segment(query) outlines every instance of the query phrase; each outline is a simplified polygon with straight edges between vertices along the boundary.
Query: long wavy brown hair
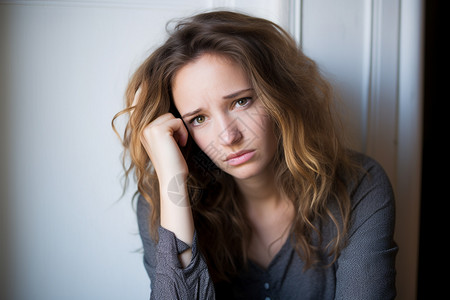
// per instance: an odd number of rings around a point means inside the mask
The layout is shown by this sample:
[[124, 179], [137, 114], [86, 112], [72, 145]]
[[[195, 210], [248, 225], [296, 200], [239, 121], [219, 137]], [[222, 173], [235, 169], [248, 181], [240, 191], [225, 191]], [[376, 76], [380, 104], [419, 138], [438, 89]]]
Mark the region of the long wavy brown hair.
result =
[[[139, 193], [145, 198], [151, 207], [150, 230], [153, 239], [158, 240], [157, 231], [159, 223], [159, 203], [158, 180], [151, 163], [140, 141], [143, 129], [160, 115], [170, 112], [179, 117], [174, 105], [171, 90], [172, 80], [179, 69], [205, 53], [221, 55], [237, 62], [246, 73], [258, 98], [273, 121], [279, 134], [278, 150], [274, 158], [275, 172], [274, 180], [292, 202], [296, 212], [291, 228], [292, 241], [298, 254], [308, 268], [313, 267], [325, 252], [334, 262], [345, 245], [351, 210], [347, 186], [349, 177], [356, 168], [340, 137], [333, 106], [334, 98], [329, 84], [323, 79], [316, 64], [303, 54], [290, 35], [279, 26], [267, 20], [229, 11], [217, 11], [200, 14], [180, 21], [170, 30], [168, 40], [150, 55], [131, 77], [126, 93], [126, 108], [114, 117], [113, 124], [117, 117], [124, 114], [129, 116], [123, 135], [125, 177], [135, 174]], [[207, 262], [213, 280], [229, 279], [246, 265], [248, 257], [248, 245], [252, 231], [245, 213], [240, 193], [230, 175], [220, 171], [190, 138], [187, 146], [181, 150], [189, 166], [188, 187], [198, 239], [199, 247]], [[320, 227], [323, 222], [331, 223], [335, 229], [335, 237], [323, 245]]]

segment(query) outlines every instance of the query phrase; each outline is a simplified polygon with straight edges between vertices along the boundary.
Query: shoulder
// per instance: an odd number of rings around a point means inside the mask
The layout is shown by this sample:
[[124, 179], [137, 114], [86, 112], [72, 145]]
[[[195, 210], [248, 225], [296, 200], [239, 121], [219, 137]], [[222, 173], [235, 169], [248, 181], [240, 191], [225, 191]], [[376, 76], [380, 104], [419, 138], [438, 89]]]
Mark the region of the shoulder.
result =
[[137, 197], [136, 205], [137, 213], [138, 218], [144, 217], [149, 215], [151, 211], [149, 203], [146, 200], [141, 194], [139, 194], [135, 197]]
[[373, 158], [365, 154], [358, 152], [352, 151], [349, 155], [352, 161], [354, 161], [359, 168], [357, 177], [360, 181], [363, 180], [374, 180], [385, 185], [391, 186], [389, 180], [382, 166]]
[[137, 217], [138, 221], [138, 224], [141, 228], [141, 225], [145, 225], [144, 227], [148, 230], [149, 230], [148, 225], [149, 227], [149, 219], [151, 211], [150, 206], [143, 196], [139, 194], [137, 197], [136, 210]]
[[372, 218], [377, 219], [379, 223], [384, 223], [393, 228], [395, 220], [395, 202], [394, 195], [390, 181], [382, 166], [374, 159], [366, 155], [359, 153], [353, 153], [352, 156], [360, 167], [355, 177], [349, 185], [349, 192], [351, 200], [352, 212], [352, 225], [351, 232], [357, 230], [363, 223]]
[[151, 209], [149, 204], [142, 195], [139, 194], [137, 197], [136, 209], [137, 221], [139, 230], [139, 234], [141, 239], [144, 253], [143, 262], [144, 260], [144, 266], [151, 281], [151, 287], [153, 290], [155, 280], [156, 258], [156, 242], [152, 238], [150, 232], [150, 219]]
[[151, 208], [149, 204], [142, 195], [139, 194], [137, 197], [136, 210], [137, 221], [140, 235], [143, 243], [144, 248], [149, 245], [154, 246], [154, 242], [151, 236], [150, 215], [151, 217]]
[[337, 280], [336, 287], [336, 299], [370, 299], [374, 298], [381, 299], [393, 299], [395, 295], [395, 259], [398, 248], [393, 238], [395, 219], [394, 195], [388, 177], [380, 164], [373, 159], [361, 154], [355, 154], [355, 158], [360, 166], [360, 170], [350, 186], [350, 193], [352, 209], [348, 233], [348, 239], [345, 246], [342, 250], [336, 264], [337, 268], [336, 275]]
[[355, 152], [352, 155], [352, 159], [356, 162], [359, 167], [357, 171], [357, 175], [350, 181], [349, 188], [349, 192], [352, 199], [352, 204], [356, 206], [359, 202], [356, 200], [361, 200], [361, 197], [371, 195], [378, 199], [383, 196], [393, 198], [393, 193], [390, 181], [383, 167], [374, 159], [364, 154]]

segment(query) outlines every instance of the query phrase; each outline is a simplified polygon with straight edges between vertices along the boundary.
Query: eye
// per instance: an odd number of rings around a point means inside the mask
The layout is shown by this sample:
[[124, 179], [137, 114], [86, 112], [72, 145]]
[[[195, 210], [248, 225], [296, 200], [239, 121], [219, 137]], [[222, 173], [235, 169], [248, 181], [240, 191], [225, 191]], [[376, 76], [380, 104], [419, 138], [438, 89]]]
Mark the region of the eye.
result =
[[195, 117], [190, 120], [190, 123], [194, 125], [192, 126], [196, 126], [200, 125], [205, 122], [206, 118], [205, 116], [200, 115]]
[[248, 105], [251, 101], [251, 97], [244, 97], [246, 98], [242, 98], [235, 101], [235, 106], [238, 107], [244, 107]]

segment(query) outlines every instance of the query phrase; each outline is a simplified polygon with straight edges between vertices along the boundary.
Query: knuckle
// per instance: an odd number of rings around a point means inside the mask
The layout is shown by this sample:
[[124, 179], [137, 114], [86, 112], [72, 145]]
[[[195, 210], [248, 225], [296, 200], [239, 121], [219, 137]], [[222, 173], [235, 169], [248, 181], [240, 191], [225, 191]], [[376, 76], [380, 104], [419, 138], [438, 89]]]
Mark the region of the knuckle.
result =
[[143, 142], [148, 141], [154, 134], [155, 129], [153, 125], [152, 127], [151, 124], [149, 124], [143, 129], [140, 136], [140, 140]]

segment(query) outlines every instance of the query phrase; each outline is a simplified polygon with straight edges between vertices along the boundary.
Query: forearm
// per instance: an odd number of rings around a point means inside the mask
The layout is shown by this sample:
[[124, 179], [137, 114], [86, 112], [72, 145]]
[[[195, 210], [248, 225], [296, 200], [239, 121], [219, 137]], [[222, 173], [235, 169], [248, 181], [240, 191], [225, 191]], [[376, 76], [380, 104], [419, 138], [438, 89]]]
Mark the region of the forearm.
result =
[[[161, 226], [170, 231], [172, 231], [177, 238], [192, 247], [194, 232], [194, 224], [186, 185], [183, 176], [180, 175], [170, 180], [166, 180], [160, 181], [160, 193], [161, 209], [160, 214], [161, 222]], [[192, 250], [188, 249], [179, 255], [180, 263], [184, 269], [190, 262], [192, 257]]]

